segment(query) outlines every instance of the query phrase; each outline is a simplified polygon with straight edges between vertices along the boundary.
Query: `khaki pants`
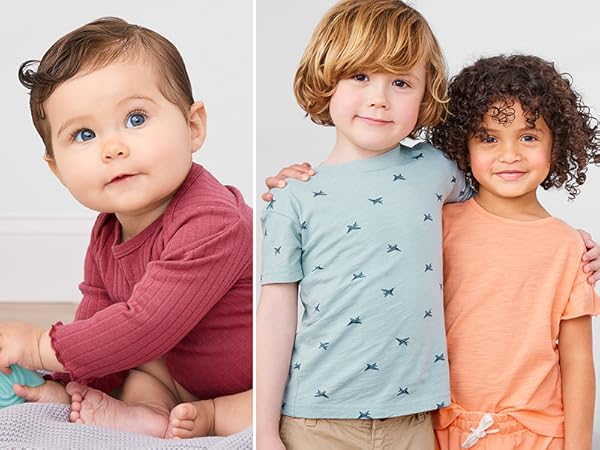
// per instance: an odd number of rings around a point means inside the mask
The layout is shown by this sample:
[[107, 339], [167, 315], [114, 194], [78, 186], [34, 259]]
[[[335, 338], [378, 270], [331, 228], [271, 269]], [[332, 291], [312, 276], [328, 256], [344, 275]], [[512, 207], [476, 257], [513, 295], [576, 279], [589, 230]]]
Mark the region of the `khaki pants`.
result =
[[433, 450], [435, 443], [430, 413], [418, 413], [420, 414], [383, 419], [307, 419], [282, 416], [280, 424], [280, 436], [287, 450], [381, 450]]

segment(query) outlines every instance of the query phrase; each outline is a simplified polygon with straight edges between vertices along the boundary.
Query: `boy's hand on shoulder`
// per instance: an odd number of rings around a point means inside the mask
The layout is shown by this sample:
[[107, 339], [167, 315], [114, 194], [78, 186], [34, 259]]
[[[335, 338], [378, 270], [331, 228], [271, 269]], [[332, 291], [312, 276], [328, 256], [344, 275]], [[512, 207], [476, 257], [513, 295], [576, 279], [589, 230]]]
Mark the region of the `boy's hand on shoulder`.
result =
[[39, 350], [39, 342], [45, 330], [37, 326], [22, 322], [14, 322], [8, 323], [0, 324], [0, 372], [7, 374], [11, 374], [10, 364], [17, 364], [23, 367], [34, 370], [43, 368]]
[[582, 257], [582, 261], [586, 263], [583, 270], [588, 274], [588, 282], [593, 285], [600, 279], [600, 249], [597, 243], [593, 240], [591, 235], [584, 230], [577, 230], [580, 234], [584, 241], [587, 251]]
[[303, 181], [307, 181], [312, 176], [316, 174], [309, 162], [305, 162], [301, 164], [294, 164], [281, 169], [277, 175], [268, 177], [266, 178], [265, 183], [269, 191], [262, 194], [261, 198], [267, 202], [272, 200], [272, 195], [269, 189], [276, 188], [282, 188], [286, 186], [286, 179], [291, 178]]

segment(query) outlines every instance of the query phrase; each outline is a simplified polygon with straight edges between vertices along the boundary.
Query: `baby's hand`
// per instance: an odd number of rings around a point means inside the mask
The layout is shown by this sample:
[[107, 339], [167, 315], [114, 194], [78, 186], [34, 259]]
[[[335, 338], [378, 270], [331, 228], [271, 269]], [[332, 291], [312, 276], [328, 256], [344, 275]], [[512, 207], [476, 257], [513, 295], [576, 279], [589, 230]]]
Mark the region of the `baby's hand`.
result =
[[12, 370], [8, 367], [12, 364], [18, 364], [25, 368], [36, 370], [43, 368], [39, 350], [39, 343], [41, 338], [45, 331], [41, 328], [27, 323], [19, 322], [8, 323], [0, 324], [0, 371], [6, 374], [10, 374]]
[[270, 189], [277, 187], [282, 188], [286, 186], [286, 179], [291, 178], [303, 181], [307, 181], [311, 176], [315, 175], [315, 171], [311, 167], [310, 163], [306, 162], [302, 164], [293, 164], [282, 169], [277, 175], [266, 178], [265, 183], [269, 190], [261, 195], [262, 199], [267, 202], [272, 200], [272, 196]]

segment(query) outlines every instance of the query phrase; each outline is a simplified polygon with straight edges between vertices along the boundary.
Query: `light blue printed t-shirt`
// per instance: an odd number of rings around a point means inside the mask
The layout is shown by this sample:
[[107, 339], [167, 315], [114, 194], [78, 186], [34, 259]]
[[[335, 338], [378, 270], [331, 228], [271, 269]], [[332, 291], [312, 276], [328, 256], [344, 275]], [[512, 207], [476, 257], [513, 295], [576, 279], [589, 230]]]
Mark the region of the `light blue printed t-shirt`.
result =
[[307, 182], [290, 180], [287, 188], [273, 190], [273, 200], [267, 204], [262, 216], [263, 231], [262, 284], [298, 282], [304, 311], [295, 341], [282, 411], [284, 415], [307, 418], [386, 418], [432, 410], [449, 404], [449, 380], [442, 298], [442, 204], [460, 201], [472, 196], [461, 171], [438, 150], [428, 144], [421, 143], [412, 148], [401, 146], [376, 157], [316, 169], [317, 174]]

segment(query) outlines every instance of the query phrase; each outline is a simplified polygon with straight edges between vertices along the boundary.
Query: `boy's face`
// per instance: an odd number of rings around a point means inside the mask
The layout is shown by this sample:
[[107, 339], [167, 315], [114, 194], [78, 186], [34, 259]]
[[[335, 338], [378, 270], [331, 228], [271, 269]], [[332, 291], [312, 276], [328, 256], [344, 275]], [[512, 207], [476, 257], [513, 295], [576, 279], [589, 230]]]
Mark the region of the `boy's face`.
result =
[[59, 85], [44, 104], [50, 128], [53, 158], [48, 160], [50, 167], [77, 200], [95, 211], [116, 213], [119, 219], [136, 218], [143, 220], [144, 216], [159, 217], [171, 197], [185, 178], [191, 166], [193, 153], [202, 145], [205, 131], [205, 114], [201, 102], [190, 107], [190, 116], [185, 118], [179, 107], [165, 99], [161, 93], [150, 65], [140, 61], [114, 63], [84, 75], [75, 77]]
[[491, 117], [489, 113], [485, 116], [482, 125], [482, 135], [471, 138], [468, 142], [468, 146], [471, 170], [475, 179], [479, 182], [479, 188], [478, 195], [491, 199], [514, 199], [518, 198], [527, 199], [535, 199], [537, 187], [544, 181], [550, 171], [551, 153], [553, 140], [551, 131], [542, 117], [537, 119], [534, 129], [530, 127], [526, 120], [520, 103], [516, 102], [513, 106], [514, 112], [514, 118], [510, 124], [503, 125]]
[[329, 111], [336, 130], [336, 144], [335, 149], [360, 158], [368, 157], [388, 151], [409, 135], [416, 125], [426, 85], [426, 73], [424, 63], [419, 63], [404, 75], [381, 72], [358, 74], [348, 79], [340, 80], [330, 101]]

